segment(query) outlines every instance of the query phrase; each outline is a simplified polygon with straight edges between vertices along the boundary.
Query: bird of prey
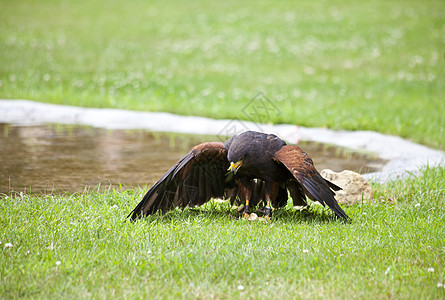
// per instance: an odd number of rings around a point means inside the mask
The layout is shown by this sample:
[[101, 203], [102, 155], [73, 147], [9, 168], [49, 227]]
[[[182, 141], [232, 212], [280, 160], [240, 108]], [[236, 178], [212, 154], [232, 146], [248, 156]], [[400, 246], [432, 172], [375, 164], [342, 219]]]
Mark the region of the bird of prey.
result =
[[232, 203], [245, 203], [244, 210], [244, 217], [249, 218], [249, 206], [262, 201], [266, 203], [265, 212], [265, 218], [269, 219], [272, 212], [272, 207], [277, 208], [286, 206], [288, 198], [288, 190], [294, 205], [306, 205], [306, 196], [311, 199], [329, 207], [339, 219], [349, 220], [349, 218], [339, 205], [334, 197], [334, 191], [341, 190], [338, 186], [323, 178], [315, 168], [312, 159], [297, 146], [287, 144], [274, 134], [268, 134], [252, 131], [247, 131], [232, 137], [225, 142], [208, 142], [200, 144], [194, 147], [165, 173], [159, 181], [150, 188], [141, 201], [128, 216], [133, 220], [160, 211], [164, 212], [179, 207], [201, 205], [213, 198], [221, 198], [230, 199]]

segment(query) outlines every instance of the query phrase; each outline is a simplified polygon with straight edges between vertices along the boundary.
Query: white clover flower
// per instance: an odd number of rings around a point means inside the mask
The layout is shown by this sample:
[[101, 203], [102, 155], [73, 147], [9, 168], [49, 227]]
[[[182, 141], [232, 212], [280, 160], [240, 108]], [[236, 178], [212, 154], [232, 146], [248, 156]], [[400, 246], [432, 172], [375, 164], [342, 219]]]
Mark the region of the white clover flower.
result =
[[237, 289], [241, 291], [242, 290], [244, 290], [244, 286], [243, 285], [239, 285], [238, 284]]
[[430, 267], [426, 270], [430, 273], [433, 273], [435, 271], [433, 267]]
[[418, 204], [415, 204], [415, 207], [420, 207], [420, 203], [416, 203]]
[[443, 287], [443, 283], [439, 282], [438, 281], [437, 286], [438, 288], [442, 288]]
[[13, 246], [13, 244], [11, 243], [6, 243], [5, 246], [5, 248], [12, 248]]
[[56, 263], [55, 263], [57, 266], [61, 265], [61, 261], [56, 261]]
[[309, 253], [309, 250], [307, 249], [303, 249], [303, 253]]

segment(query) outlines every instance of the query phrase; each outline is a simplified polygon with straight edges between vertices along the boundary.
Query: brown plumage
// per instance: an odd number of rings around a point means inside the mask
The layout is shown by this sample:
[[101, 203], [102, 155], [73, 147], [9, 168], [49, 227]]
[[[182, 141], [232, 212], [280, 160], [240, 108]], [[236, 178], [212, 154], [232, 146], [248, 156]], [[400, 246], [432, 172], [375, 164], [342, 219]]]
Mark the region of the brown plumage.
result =
[[154, 213], [159, 210], [164, 212], [179, 207], [201, 205], [213, 198], [225, 198], [236, 204], [245, 203], [245, 215], [249, 210], [249, 205], [255, 205], [262, 201], [266, 202], [266, 215], [270, 217], [271, 207], [282, 207], [287, 204], [288, 190], [293, 200], [294, 205], [306, 205], [306, 195], [311, 199], [331, 208], [337, 217], [347, 220], [350, 219], [335, 200], [333, 191], [342, 189], [321, 177], [315, 168], [312, 159], [297, 146], [290, 146], [273, 134], [265, 134], [251, 131], [247, 131], [231, 138], [224, 143], [216, 142], [203, 143], [192, 148], [189, 152], [167, 171], [159, 181], [151, 187], [142, 200], [128, 216], [133, 219]]

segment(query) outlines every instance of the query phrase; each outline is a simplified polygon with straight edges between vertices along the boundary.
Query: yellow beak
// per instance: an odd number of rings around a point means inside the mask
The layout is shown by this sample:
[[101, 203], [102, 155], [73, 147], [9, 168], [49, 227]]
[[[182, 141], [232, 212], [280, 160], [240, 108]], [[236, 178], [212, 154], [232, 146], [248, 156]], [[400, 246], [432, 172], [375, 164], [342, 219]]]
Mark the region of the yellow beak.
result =
[[242, 164], [242, 160], [240, 160], [235, 163], [231, 162], [230, 167], [229, 166], [228, 170], [234, 172], [236, 175], [236, 173], [241, 166]]

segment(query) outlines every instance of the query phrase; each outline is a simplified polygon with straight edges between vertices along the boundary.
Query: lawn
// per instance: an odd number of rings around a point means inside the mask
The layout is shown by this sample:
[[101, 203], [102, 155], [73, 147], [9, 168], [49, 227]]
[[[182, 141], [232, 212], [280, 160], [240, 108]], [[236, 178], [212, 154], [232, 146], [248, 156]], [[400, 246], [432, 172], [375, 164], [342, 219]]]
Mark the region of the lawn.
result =
[[441, 0], [372, 0], [365, 3], [354, 1], [194, 1], [190, 3], [182, 1], [101, 0], [87, 1], [26, 0], [22, 1], [1, 1], [0, 9], [0, 98], [19, 98], [73, 105], [171, 112], [220, 118], [247, 118], [241, 110], [260, 90], [280, 108], [281, 113], [265, 118], [263, 122], [286, 123], [340, 129], [366, 129], [398, 135], [445, 150], [445, 69], [444, 48], [445, 1]]
[[[19, 98], [70, 105], [170, 112], [219, 118], [247, 118], [242, 109], [261, 90], [281, 112], [267, 116], [259, 121], [356, 130], [372, 130], [397, 135], [440, 149], [445, 149], [445, 76], [444, 1], [326, 1], [122, 1], [83, 0], [77, 1], [0, 1], [0, 98]], [[425, 168], [415, 177], [384, 184], [372, 183], [375, 200], [343, 208], [353, 221], [350, 225], [334, 219], [330, 211], [314, 204], [301, 212], [290, 207], [275, 212], [272, 224], [235, 220], [235, 212], [225, 203], [210, 203], [204, 207], [152, 216], [134, 223], [124, 221], [126, 216], [139, 201], [144, 191], [134, 188], [126, 190], [99, 189], [79, 194], [53, 195], [0, 195], [0, 298], [241, 298], [255, 298], [318, 299], [445, 298], [445, 167]]]
[[[198, 209], [171, 212], [163, 216], [152, 216], [134, 223], [123, 221], [141, 195], [139, 190], [100, 190], [82, 194], [6, 197], [0, 203], [0, 275], [0, 295], [4, 298], [143, 298], [229, 298], [342, 299], [358, 298], [367, 299], [393, 298], [434, 299], [445, 298], [445, 265], [445, 170], [441, 168], [424, 169], [420, 177], [381, 186], [376, 184], [374, 202], [345, 207], [345, 211], [354, 221], [349, 225], [332, 218], [332, 212], [314, 204], [302, 212], [289, 207], [276, 213], [272, 224], [234, 219], [235, 212], [224, 203], [211, 203]], [[4, 247], [11, 242], [12, 248]]]

